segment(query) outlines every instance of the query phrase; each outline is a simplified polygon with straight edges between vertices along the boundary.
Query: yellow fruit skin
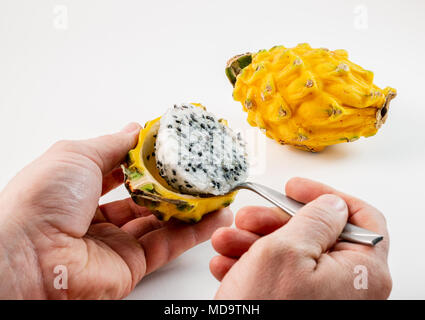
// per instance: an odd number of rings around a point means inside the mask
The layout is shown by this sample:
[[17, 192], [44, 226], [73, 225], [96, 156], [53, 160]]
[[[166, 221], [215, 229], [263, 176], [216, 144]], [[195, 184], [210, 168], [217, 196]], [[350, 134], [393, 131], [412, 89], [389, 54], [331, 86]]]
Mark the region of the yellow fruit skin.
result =
[[[301, 44], [293, 48], [278, 46], [267, 51], [263, 50], [252, 56], [252, 63], [243, 69], [237, 77], [233, 93], [234, 100], [241, 102], [248, 115], [247, 120], [250, 125], [263, 129], [268, 136], [283, 144], [292, 145], [301, 149], [317, 152], [330, 145], [357, 140], [361, 136], [367, 137], [374, 135], [385, 120], [389, 100], [395, 96], [396, 90], [389, 87], [382, 89], [373, 84], [373, 73], [349, 61], [347, 52], [343, 50], [312, 49], [308, 44]], [[386, 111], [380, 114], [383, 107]]]
[[127, 159], [122, 167], [125, 175], [125, 185], [129, 192], [132, 198], [136, 203], [149, 209], [161, 220], [167, 221], [172, 217], [187, 222], [198, 222], [205, 214], [228, 206], [234, 199], [236, 195], [237, 191], [221, 196], [215, 196], [203, 198], [189, 195], [176, 193], [159, 174], [156, 165], [156, 160], [152, 152], [154, 152], [154, 136], [158, 132], [160, 118], [156, 119], [146, 123], [145, 127], [141, 129], [136, 147], [129, 152]]

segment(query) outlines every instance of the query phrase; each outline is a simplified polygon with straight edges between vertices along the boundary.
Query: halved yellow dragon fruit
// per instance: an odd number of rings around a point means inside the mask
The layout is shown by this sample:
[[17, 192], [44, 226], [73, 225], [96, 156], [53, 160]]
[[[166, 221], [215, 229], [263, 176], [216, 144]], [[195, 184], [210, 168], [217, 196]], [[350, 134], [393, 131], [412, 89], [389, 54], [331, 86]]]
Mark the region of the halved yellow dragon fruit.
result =
[[231, 189], [247, 178], [248, 166], [245, 144], [240, 135], [233, 132], [227, 125], [226, 121], [218, 119], [199, 104], [183, 104], [170, 109], [161, 117], [148, 122], [140, 132], [137, 146], [129, 152], [127, 160], [122, 166], [125, 177], [125, 184], [132, 198], [137, 204], [148, 207], [159, 219], [167, 221], [172, 217], [188, 222], [197, 222], [206, 214], [229, 205], [234, 199], [237, 192]]
[[300, 44], [292, 49], [279, 46], [253, 54], [249, 53], [234, 57], [227, 63], [226, 74], [234, 87], [233, 96], [235, 100], [240, 101], [248, 115], [247, 121], [250, 125], [258, 127], [265, 131], [266, 135], [282, 144], [288, 144], [301, 149], [315, 152], [323, 150], [327, 146], [344, 142], [351, 142], [362, 136], [367, 137], [375, 135], [388, 116], [389, 103], [396, 95], [396, 90], [389, 87], [382, 89], [373, 84], [373, 73], [348, 60], [348, 53], [344, 50], [313, 49], [307, 44]]

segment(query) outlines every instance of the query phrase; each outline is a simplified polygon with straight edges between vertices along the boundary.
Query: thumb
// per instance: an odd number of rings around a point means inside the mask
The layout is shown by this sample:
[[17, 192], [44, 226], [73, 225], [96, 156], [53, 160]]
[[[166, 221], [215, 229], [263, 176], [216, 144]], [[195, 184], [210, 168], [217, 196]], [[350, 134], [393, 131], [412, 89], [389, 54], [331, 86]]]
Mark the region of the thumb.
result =
[[348, 217], [348, 209], [344, 200], [336, 195], [326, 194], [319, 197], [302, 208], [298, 212], [284, 227], [280, 229], [280, 237], [284, 237], [288, 242], [293, 243], [302, 248], [308, 254], [317, 259], [321, 254], [325, 252], [335, 244], [347, 221]]
[[137, 141], [138, 134], [141, 128], [140, 124], [134, 123], [130, 123], [119, 132], [82, 141], [82, 142], [87, 148], [84, 152], [87, 157], [88, 157], [96, 163], [104, 174], [108, 173], [120, 164], [130, 149], [134, 147]]

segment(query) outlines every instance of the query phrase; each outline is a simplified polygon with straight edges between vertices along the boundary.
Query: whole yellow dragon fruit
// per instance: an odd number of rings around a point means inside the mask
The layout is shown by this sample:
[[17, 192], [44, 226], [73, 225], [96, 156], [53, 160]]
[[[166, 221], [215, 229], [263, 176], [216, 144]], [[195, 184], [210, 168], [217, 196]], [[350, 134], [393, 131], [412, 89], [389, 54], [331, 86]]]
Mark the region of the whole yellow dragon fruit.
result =
[[293, 48], [279, 46], [253, 54], [249, 53], [237, 56], [228, 61], [226, 75], [234, 86], [233, 98], [242, 103], [244, 111], [248, 113], [249, 125], [256, 126], [265, 131], [266, 135], [282, 144], [288, 144], [304, 150], [315, 152], [323, 150], [327, 146], [339, 143], [357, 140], [361, 136], [368, 137], [374, 135], [385, 121], [388, 115], [389, 102], [396, 96], [396, 90], [389, 87], [382, 89], [373, 84], [373, 73], [355, 64], [348, 60], [348, 53], [344, 50], [313, 49], [307, 44], [300, 44]]

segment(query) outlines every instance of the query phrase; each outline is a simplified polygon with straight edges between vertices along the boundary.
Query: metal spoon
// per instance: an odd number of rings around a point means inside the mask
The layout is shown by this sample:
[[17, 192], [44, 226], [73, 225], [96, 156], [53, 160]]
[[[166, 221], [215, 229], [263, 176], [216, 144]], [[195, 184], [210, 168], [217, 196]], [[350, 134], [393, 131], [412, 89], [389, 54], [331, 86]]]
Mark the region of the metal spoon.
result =
[[[300, 209], [304, 206], [304, 204], [294, 200], [279, 192], [263, 185], [250, 182], [246, 182], [240, 184], [234, 188], [234, 190], [245, 189], [252, 191], [256, 193], [280, 208], [292, 217]], [[373, 246], [382, 240], [383, 236], [363, 228], [358, 227], [349, 223], [347, 223], [340, 236], [340, 239], [355, 243], [358, 243]]]

